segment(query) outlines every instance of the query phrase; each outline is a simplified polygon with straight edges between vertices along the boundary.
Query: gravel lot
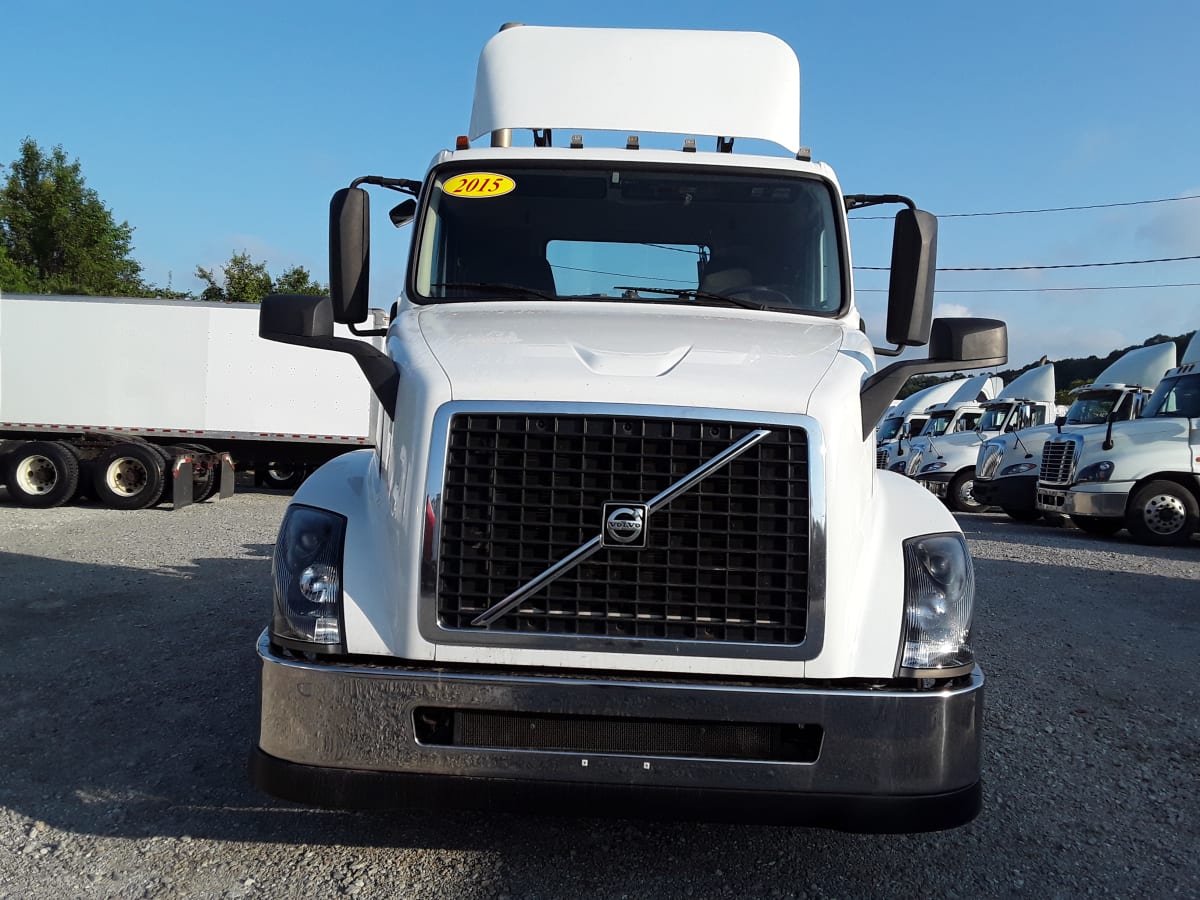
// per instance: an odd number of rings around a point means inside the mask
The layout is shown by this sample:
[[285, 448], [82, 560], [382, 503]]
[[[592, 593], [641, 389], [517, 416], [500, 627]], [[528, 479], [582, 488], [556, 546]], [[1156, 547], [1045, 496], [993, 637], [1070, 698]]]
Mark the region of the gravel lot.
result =
[[1148, 549], [1121, 538], [1095, 539], [1071, 529], [1017, 525], [998, 515], [961, 516], [976, 558], [979, 593], [977, 644], [989, 681], [984, 814], [957, 831], [913, 836], [857, 836], [802, 829], [450, 814], [352, 814], [305, 810], [258, 795], [246, 782], [245, 759], [256, 729], [255, 642], [269, 607], [269, 555], [286, 497], [254, 491], [180, 511], [119, 512], [85, 506], [36, 511], [13, 507], [0, 489], [0, 608], [9, 631], [0, 671], [8, 712], [0, 728], [0, 897], [315, 897], [598, 898], [1051, 896], [1200, 896], [1197, 683], [1200, 654], [1200, 541], [1179, 549]]

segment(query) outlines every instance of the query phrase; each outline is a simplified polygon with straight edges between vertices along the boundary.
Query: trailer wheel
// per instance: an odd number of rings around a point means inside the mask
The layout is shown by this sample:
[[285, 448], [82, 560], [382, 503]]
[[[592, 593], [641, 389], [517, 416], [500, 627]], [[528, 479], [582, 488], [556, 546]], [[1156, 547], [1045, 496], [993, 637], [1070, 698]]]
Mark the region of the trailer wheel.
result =
[[164, 456], [158, 448], [147, 443], [128, 442], [116, 445], [103, 452], [94, 463], [93, 486], [96, 499], [103, 504], [118, 509], [130, 510], [147, 508], [161, 502], [166, 477]]
[[1159, 480], [1147, 483], [1134, 494], [1126, 510], [1125, 525], [1136, 540], [1143, 543], [1162, 545], [1175, 545], [1186, 544], [1200, 525], [1200, 506], [1192, 493], [1173, 481]]
[[301, 465], [270, 462], [261, 467], [258, 477], [262, 485], [269, 488], [283, 490], [294, 490], [302, 484], [306, 477], [307, 473]]
[[984, 504], [975, 499], [973, 492], [974, 474], [974, 467], [959, 472], [948, 484], [946, 500], [947, 504], [954, 512], [979, 512], [986, 508]]
[[1069, 518], [1074, 525], [1086, 533], [1099, 536], [1112, 536], [1122, 529], [1125, 525], [1121, 518], [1116, 518], [1076, 515], [1071, 515]]
[[5, 465], [5, 480], [10, 498], [17, 504], [28, 507], [47, 508], [62, 505], [73, 498], [79, 483], [79, 458], [73, 448], [60, 442], [36, 441], [19, 446], [8, 454]]
[[[214, 465], [209, 464], [199, 467], [193, 460], [193, 503], [199, 503], [208, 500], [219, 490], [219, 482]], [[183, 444], [183, 448], [197, 454], [212, 455], [213, 451], [207, 446], [196, 444]]]

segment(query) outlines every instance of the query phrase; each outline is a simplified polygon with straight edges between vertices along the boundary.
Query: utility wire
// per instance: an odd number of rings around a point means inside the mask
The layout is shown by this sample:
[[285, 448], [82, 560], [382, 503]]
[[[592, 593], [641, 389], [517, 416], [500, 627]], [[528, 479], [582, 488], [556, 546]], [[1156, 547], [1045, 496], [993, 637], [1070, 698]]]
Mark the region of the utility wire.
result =
[[[937, 218], [951, 218], [984, 217], [1034, 214], [1124, 207], [1155, 204], [1200, 199], [1200, 194], [1123, 202], [1060, 207], [962, 213], [937, 214]], [[851, 220], [880, 220], [895, 218], [890, 216], [851, 216]]]
[[[1020, 271], [1106, 267], [1184, 261], [1200, 259], [1200, 255], [1178, 257], [1075, 264], [975, 267], [937, 267], [936, 272]], [[880, 271], [890, 271], [890, 267], [874, 266], [853, 266], [857, 270]]]
[[[1200, 282], [1193, 283], [1170, 283], [1135, 285], [1085, 286], [1033, 288], [956, 289], [935, 289], [936, 294], [953, 293], [998, 293], [1029, 292], [1033, 293], [1052, 292], [1108, 291], [1121, 290], [1138, 290], [1168, 288], [1195, 287], [1200, 287]], [[856, 288], [856, 293], [888, 293], [888, 289], [876, 289]]]

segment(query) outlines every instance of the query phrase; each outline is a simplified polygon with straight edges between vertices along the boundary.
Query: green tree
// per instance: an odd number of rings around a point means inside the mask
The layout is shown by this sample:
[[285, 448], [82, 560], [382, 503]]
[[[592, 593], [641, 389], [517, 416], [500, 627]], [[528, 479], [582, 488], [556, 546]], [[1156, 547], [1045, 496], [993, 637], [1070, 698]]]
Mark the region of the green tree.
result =
[[21, 144], [19, 157], [7, 168], [7, 176], [0, 191], [0, 244], [5, 252], [5, 261], [0, 263], [0, 289], [53, 293], [107, 294], [143, 294], [146, 288], [141, 279], [142, 265], [131, 257], [133, 228], [126, 222], [116, 223], [112, 213], [93, 190], [87, 187], [78, 159], [70, 161], [60, 145], [46, 153], [29, 136]]
[[326, 287], [312, 280], [310, 273], [300, 265], [285, 270], [276, 280], [271, 277], [264, 262], [254, 262], [247, 251], [233, 252], [228, 263], [219, 267], [220, 277], [212, 270], [197, 265], [195, 276], [207, 284], [201, 295], [201, 300], [258, 303], [267, 295], [273, 293], [315, 294], [319, 295], [327, 293]]

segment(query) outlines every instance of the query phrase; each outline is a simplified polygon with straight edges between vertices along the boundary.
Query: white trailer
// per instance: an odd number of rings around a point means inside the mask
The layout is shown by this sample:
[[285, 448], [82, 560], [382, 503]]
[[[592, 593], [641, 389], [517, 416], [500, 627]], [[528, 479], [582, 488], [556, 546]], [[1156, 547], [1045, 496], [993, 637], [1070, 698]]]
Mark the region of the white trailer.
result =
[[977, 512], [986, 508], [974, 495], [975, 464], [981, 444], [990, 437], [1052, 421], [1056, 417], [1054, 367], [1051, 362], [1023, 373], [1000, 391], [996, 399], [983, 404], [983, 413], [973, 430], [940, 437], [927, 436], [913, 440], [906, 473], [918, 481], [956, 512]]
[[[1011, 518], [1021, 521], [1035, 520], [1043, 514], [1036, 507], [1037, 482], [1043, 446], [1048, 439], [1063, 432], [1080, 433], [1105, 424], [1111, 415], [1122, 421], [1136, 418], [1146, 400], [1163, 375], [1176, 364], [1176, 347], [1173, 341], [1130, 350], [1101, 372], [1092, 383], [1072, 389], [1073, 401], [1064, 416], [1057, 419], [1055, 425], [1040, 425], [991, 438], [979, 447], [973, 489], [974, 499], [987, 506], [998, 506]], [[1072, 520], [1084, 530], [1109, 527], [1078, 516]]]
[[[1001, 366], [1008, 352], [1004, 323], [981, 319], [932, 319], [936, 220], [900, 195], [844, 195], [830, 166], [812, 160], [799, 141], [799, 69], [793, 50], [769, 34], [512, 27], [491, 38], [480, 57], [471, 132], [434, 158], [422, 181], [366, 176], [335, 193], [331, 207], [331, 298], [268, 296], [261, 309], [263, 337], [354, 354], [384, 418], [376, 450], [343, 455], [315, 472], [291, 500], [275, 547], [271, 619], [259, 639], [261, 711], [252, 778], [265, 791], [302, 802], [345, 807], [461, 805], [787, 822], [866, 831], [923, 831], [962, 825], [979, 811], [983, 681], [971, 644], [974, 575], [962, 531], [944, 506], [908, 479], [875, 468], [874, 424], [911, 374]], [[404, 293], [381, 352], [332, 337], [333, 322], [360, 323], [368, 314], [368, 201], [364, 183], [413, 193], [392, 215], [415, 222]], [[878, 365], [854, 298], [846, 208], [898, 203], [884, 354], [928, 343], [931, 358]], [[744, 137], [777, 145], [758, 154], [739, 152]], [[532, 129], [531, 145], [517, 146], [512, 129]]]
[[1179, 366], [1166, 372], [1136, 419], [1122, 421], [1110, 414], [1106, 426], [1053, 436], [1044, 443], [1037, 487], [1037, 508], [1042, 512], [1064, 514], [1091, 533], [1112, 534], [1125, 527], [1139, 542], [1162, 545], [1187, 544], [1200, 527], [1200, 331], [1192, 336]]
[[67, 502], [81, 491], [115, 508], [134, 509], [172, 500], [178, 505], [207, 498], [220, 490], [224, 465], [224, 494], [232, 490], [232, 467], [253, 468], [259, 478], [272, 487], [296, 487], [305, 473], [338, 454], [372, 444], [370, 398], [347, 388], [360, 378], [352, 361], [335, 355], [317, 356], [297, 348], [259, 340], [257, 305], [92, 297], [12, 294], [0, 296], [0, 470], [11, 500], [29, 506], [52, 506]]

